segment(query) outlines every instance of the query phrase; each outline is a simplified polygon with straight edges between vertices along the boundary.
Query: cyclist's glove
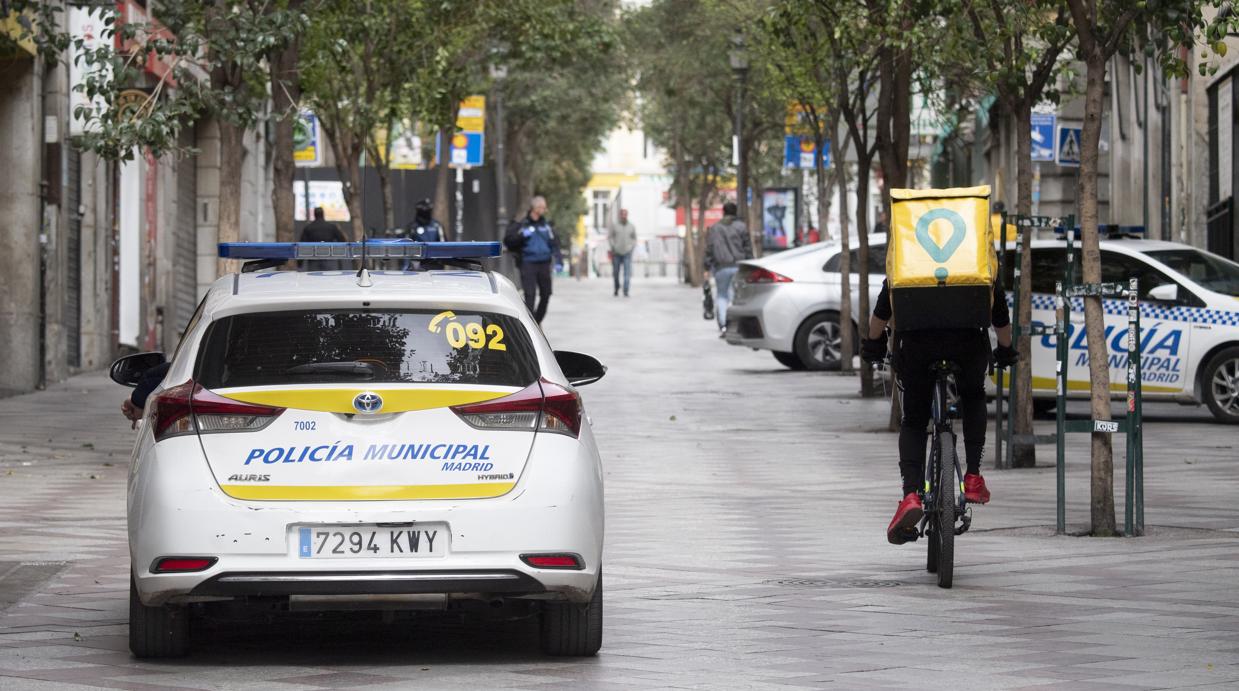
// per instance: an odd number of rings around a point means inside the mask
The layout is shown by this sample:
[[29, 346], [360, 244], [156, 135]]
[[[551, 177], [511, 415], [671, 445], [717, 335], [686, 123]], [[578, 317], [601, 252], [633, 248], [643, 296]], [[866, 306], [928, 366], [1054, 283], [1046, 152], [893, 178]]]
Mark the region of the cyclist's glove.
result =
[[873, 363], [881, 362], [885, 359], [887, 352], [887, 340], [883, 338], [874, 339], [864, 338], [861, 341], [861, 355], [863, 360]]
[[994, 362], [1000, 368], [1010, 368], [1019, 360], [1019, 352], [1013, 346], [1005, 346], [999, 345], [993, 352]]

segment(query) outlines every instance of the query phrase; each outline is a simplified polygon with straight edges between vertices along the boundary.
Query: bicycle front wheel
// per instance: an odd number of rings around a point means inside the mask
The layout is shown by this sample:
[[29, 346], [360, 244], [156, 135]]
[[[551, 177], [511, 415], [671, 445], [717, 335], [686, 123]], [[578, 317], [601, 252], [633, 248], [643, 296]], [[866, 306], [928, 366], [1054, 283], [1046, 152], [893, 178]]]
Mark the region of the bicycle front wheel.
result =
[[942, 588], [951, 588], [953, 577], [953, 548], [955, 532], [957, 478], [955, 474], [956, 454], [954, 434], [950, 431], [942, 431], [939, 436], [938, 458], [935, 499], [936, 514], [934, 518], [938, 557], [937, 564], [938, 585]]

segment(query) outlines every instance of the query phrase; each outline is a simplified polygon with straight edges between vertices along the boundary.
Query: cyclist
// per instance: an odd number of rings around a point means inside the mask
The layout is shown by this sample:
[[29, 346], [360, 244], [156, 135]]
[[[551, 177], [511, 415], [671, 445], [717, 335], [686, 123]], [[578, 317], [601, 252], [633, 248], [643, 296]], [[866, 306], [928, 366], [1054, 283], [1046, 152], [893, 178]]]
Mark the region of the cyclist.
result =
[[[984, 381], [990, 357], [988, 336], [985, 329], [953, 329], [901, 330], [895, 323], [892, 365], [902, 392], [902, 418], [899, 437], [899, 463], [903, 484], [903, 498], [887, 530], [888, 542], [898, 545], [916, 538], [916, 526], [925, 512], [918, 491], [923, 485], [928, 432], [935, 378], [930, 368], [936, 361], [947, 360], [957, 365], [956, 383], [963, 422], [966, 468], [964, 493], [967, 502], [982, 504], [989, 502], [990, 495], [980, 471], [987, 421]], [[994, 361], [1001, 367], [1010, 367], [1018, 358], [1018, 352], [1012, 347], [1010, 317], [1000, 277], [993, 282], [991, 325], [997, 334], [998, 346], [993, 352]], [[884, 332], [892, 316], [889, 285], [885, 281], [874, 307], [866, 338], [861, 342], [862, 358], [871, 363], [885, 359], [887, 348]]]

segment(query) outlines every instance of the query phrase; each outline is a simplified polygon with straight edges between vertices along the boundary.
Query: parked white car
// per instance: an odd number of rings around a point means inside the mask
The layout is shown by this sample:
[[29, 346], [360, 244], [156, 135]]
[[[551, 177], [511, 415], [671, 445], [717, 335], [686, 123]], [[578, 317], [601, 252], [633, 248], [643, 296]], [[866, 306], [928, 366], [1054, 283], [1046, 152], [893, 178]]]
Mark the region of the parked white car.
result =
[[[516, 614], [541, 615], [543, 648], [553, 655], [593, 655], [601, 645], [602, 603], [603, 491], [601, 461], [576, 387], [599, 379], [606, 369], [586, 355], [553, 351], [513, 285], [497, 272], [449, 269], [409, 271], [262, 271], [225, 276], [214, 283], [194, 313], [160, 388], [152, 395], [134, 447], [128, 487], [128, 530], [131, 559], [130, 648], [139, 658], [183, 655], [188, 649], [189, 620], [202, 608], [221, 600], [293, 609], [510, 607]], [[498, 254], [498, 243], [441, 243], [416, 256]], [[249, 258], [273, 255], [299, 245], [221, 246], [221, 256]], [[146, 353], [114, 364], [113, 378], [131, 384], [153, 357]], [[313, 251], [356, 251], [350, 243], [321, 243]]]
[[[817, 370], [839, 369], [841, 342], [839, 320], [841, 299], [840, 244], [832, 242], [814, 244], [742, 262], [734, 282], [734, 299], [727, 311], [726, 341], [731, 344], [772, 351], [775, 358], [789, 368]], [[870, 300], [876, 299], [885, 275], [886, 235], [872, 235], [870, 239], [869, 272]], [[853, 325], [868, 322], [856, 313], [859, 302], [859, 278], [854, 271], [851, 276], [853, 315]], [[850, 252], [853, 269], [859, 265], [859, 250], [853, 246]]]
[[[1132, 276], [1139, 280], [1142, 339], [1142, 389], [1145, 399], [1205, 404], [1217, 420], [1239, 424], [1239, 264], [1185, 244], [1139, 239], [1113, 239], [1100, 242], [1102, 281], [1126, 283]], [[1054, 326], [1054, 281], [1062, 279], [1066, 258], [1064, 241], [1040, 240], [1032, 242], [1032, 323]], [[1105, 328], [1113, 395], [1125, 398], [1127, 357], [1127, 303], [1122, 300], [1104, 300]], [[1069, 330], [1068, 397], [1087, 398], [1089, 377], [1082, 300], [1074, 299]], [[1055, 340], [1052, 334], [1032, 339], [1034, 404], [1043, 411], [1053, 408], [1055, 392]]]

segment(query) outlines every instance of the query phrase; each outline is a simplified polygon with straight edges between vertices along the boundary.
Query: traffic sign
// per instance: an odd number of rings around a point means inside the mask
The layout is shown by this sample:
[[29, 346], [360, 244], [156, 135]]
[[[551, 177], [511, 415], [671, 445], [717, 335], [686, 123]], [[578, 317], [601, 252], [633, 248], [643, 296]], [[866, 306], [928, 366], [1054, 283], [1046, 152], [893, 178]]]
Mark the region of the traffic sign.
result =
[[484, 135], [480, 132], [458, 132], [451, 137], [449, 165], [459, 167], [474, 167], [483, 165]]
[[[815, 165], [816, 146], [813, 137], [790, 134], [785, 136], [784, 167], [795, 169], [813, 169]], [[828, 169], [831, 165], [830, 140], [825, 140], [823, 150], [823, 166]]]
[[1081, 147], [1082, 129], [1059, 126], [1057, 130], [1056, 162], [1059, 166], [1068, 167], [1079, 167]]
[[1056, 116], [1051, 113], [1032, 113], [1030, 122], [1031, 128], [1031, 160], [1035, 162], [1053, 162], [1055, 158], [1055, 134]]

